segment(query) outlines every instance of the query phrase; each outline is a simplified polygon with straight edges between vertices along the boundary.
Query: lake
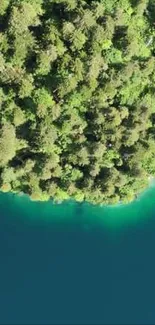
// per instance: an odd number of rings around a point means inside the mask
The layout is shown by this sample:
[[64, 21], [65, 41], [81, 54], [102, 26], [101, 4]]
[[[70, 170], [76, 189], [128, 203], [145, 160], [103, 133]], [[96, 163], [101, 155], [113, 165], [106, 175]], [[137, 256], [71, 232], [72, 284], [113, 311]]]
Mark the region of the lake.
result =
[[18, 196], [11, 194], [0, 193], [0, 324], [155, 324], [155, 189], [153, 185], [135, 201], [127, 206], [106, 207], [92, 206], [85, 203], [78, 204], [72, 201], [57, 205], [50, 202], [31, 202], [27, 196]]

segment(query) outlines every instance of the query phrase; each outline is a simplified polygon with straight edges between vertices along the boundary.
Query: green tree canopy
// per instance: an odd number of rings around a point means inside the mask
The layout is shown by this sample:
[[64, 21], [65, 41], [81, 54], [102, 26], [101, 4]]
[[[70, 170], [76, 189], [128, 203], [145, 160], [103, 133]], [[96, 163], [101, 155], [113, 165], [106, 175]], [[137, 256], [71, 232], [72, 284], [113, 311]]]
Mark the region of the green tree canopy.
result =
[[150, 175], [155, 176], [155, 58], [155, 6], [153, 0], [48, 0], [0, 0], [0, 7], [0, 182], [1, 190], [27, 193], [35, 200], [46, 200], [52, 197], [56, 201], [72, 198], [80, 202], [86, 200], [92, 203], [113, 204], [120, 201], [129, 202], [148, 185], [148, 179]]

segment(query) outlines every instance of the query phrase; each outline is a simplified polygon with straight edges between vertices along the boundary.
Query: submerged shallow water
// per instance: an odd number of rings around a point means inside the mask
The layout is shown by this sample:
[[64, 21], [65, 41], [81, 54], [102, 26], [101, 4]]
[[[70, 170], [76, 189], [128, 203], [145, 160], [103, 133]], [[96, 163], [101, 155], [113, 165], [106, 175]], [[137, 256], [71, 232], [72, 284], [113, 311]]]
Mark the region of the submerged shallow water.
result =
[[88, 204], [78, 204], [72, 201], [57, 205], [50, 202], [31, 202], [27, 196], [18, 196], [11, 194], [0, 194], [0, 324], [120, 324], [155, 324], [155, 318], [155, 191], [155, 186], [152, 186], [134, 202], [128, 205], [122, 205], [115, 207], [106, 207], [92, 206]]

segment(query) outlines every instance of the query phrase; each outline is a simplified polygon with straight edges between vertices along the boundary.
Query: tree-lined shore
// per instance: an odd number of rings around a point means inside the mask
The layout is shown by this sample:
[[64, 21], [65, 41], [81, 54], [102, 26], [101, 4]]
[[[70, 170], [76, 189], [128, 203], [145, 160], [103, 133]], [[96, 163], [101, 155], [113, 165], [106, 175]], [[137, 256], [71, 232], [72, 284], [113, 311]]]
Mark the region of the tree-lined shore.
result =
[[33, 200], [46, 200], [51, 198], [57, 201], [72, 198], [78, 201], [86, 201], [97, 204], [114, 204], [120, 202], [128, 202], [134, 199], [135, 195], [148, 186], [148, 175], [155, 175], [155, 12], [155, 5], [153, 0], [99, 0], [94, 1], [80, 0], [0, 0], [0, 190], [5, 191], [22, 192], [28, 194]]

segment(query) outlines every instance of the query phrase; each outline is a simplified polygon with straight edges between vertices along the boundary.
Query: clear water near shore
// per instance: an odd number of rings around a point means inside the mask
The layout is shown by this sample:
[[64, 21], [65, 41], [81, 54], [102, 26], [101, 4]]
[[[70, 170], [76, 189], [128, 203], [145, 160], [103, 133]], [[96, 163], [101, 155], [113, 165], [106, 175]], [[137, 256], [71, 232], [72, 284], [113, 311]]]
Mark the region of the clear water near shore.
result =
[[143, 192], [136, 200], [128, 204], [121, 204], [110, 206], [106, 206], [92, 205], [86, 202], [80, 203], [73, 201], [65, 201], [59, 204], [53, 203], [52, 201], [42, 202], [37, 202], [31, 201], [27, 195], [18, 195], [10, 193], [0, 193], [0, 206], [5, 206], [5, 210], [11, 211], [11, 215], [17, 212], [18, 217], [23, 219], [24, 222], [29, 221], [36, 222], [40, 222], [50, 223], [54, 222], [59, 224], [62, 222], [67, 224], [68, 222], [75, 223], [79, 223], [85, 227], [86, 226], [100, 225], [105, 226], [116, 228], [118, 227], [131, 225], [137, 222], [141, 222], [147, 218], [152, 214], [155, 209], [155, 183], [153, 179], [150, 183], [150, 187]]

